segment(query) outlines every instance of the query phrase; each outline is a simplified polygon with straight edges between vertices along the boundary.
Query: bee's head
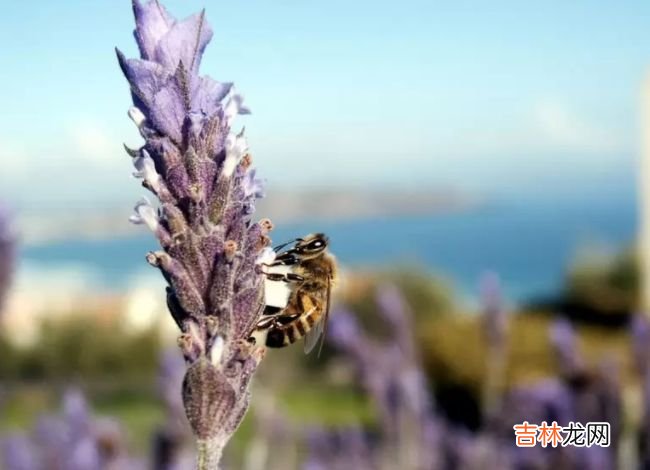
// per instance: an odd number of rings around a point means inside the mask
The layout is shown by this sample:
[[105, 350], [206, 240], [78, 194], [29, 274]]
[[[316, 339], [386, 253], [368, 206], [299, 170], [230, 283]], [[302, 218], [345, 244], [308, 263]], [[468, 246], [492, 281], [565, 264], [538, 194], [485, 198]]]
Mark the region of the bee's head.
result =
[[297, 255], [304, 259], [314, 258], [324, 252], [328, 246], [329, 240], [327, 236], [321, 233], [314, 234], [311, 234], [299, 239], [294, 248]]

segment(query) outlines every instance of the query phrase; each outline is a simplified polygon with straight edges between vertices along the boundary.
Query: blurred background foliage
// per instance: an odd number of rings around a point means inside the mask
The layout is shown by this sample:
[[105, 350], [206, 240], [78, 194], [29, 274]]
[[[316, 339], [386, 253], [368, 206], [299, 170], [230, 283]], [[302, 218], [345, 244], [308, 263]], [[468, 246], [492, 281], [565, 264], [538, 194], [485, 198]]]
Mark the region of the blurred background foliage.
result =
[[[44, 321], [38, 341], [27, 347], [16, 346], [6, 335], [0, 335], [0, 375], [4, 412], [0, 421], [0, 431], [27, 428], [43, 412], [57, 410], [61, 393], [72, 384], [77, 384], [88, 394], [97, 413], [118, 417], [126, 426], [132, 443], [139, 452], [146, 452], [152, 433], [164, 418], [163, 404], [155, 399], [156, 377], [161, 351], [168, 342], [158, 326], [130, 334], [119, 315], [107, 318], [79, 313], [61, 319]], [[358, 271], [351, 274], [337, 300], [355, 313], [359, 321], [372, 336], [381, 339], [391, 335], [390, 326], [377, 320], [376, 289], [389, 282], [398, 287], [412, 311], [419, 353], [436, 401], [451, 420], [474, 429], [480, 424], [481, 394], [488, 374], [485, 357], [488, 353], [483, 316], [461, 305], [450, 282], [414, 267], [403, 266], [385, 271]], [[505, 377], [500, 386], [505, 389], [559, 375], [559, 371], [548, 335], [549, 328], [558, 315], [575, 316], [579, 351], [593, 367], [608, 357], [616, 357], [625, 381], [633, 380], [631, 343], [627, 323], [636, 303], [638, 278], [635, 260], [630, 250], [605, 261], [581, 259], [568, 269], [563, 297], [522, 307], [515, 315], [508, 315]], [[291, 421], [329, 426], [374, 422], [375, 413], [346, 363], [327, 341], [321, 357], [303, 354], [300, 346], [279, 350], [271, 350], [256, 377], [257, 386], [271, 392]], [[243, 452], [252, 433], [254, 411], [237, 434], [232, 453]], [[602, 316], [621, 316], [616, 324], [602, 323]]]
[[[639, 303], [639, 266], [634, 250], [629, 249], [613, 255], [600, 255], [592, 253], [578, 257], [571, 267], [567, 276], [564, 301], [575, 309], [582, 309], [592, 312], [594, 316], [603, 315], [619, 315], [624, 316], [635, 310]], [[587, 322], [591, 318], [585, 318]]]

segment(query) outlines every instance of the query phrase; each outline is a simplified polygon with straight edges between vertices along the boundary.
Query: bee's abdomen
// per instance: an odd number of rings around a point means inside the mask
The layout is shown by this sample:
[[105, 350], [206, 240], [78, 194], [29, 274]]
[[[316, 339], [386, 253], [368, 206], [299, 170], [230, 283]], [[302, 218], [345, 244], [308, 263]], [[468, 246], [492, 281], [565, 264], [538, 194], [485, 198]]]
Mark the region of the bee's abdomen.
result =
[[281, 348], [289, 345], [291, 343], [286, 343], [286, 337], [284, 329], [278, 328], [273, 328], [268, 331], [266, 342], [266, 346], [273, 348]]
[[294, 343], [303, 337], [309, 332], [315, 321], [310, 314], [309, 316], [300, 317], [288, 324], [281, 327], [273, 328], [268, 332], [266, 343], [266, 347], [276, 348], [280, 348], [288, 346]]

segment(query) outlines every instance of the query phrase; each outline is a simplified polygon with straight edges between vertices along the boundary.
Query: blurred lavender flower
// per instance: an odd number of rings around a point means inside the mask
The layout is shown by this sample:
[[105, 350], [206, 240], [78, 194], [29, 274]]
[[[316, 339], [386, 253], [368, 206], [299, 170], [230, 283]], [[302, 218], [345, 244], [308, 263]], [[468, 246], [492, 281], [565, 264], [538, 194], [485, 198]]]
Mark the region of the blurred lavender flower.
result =
[[93, 436], [93, 432], [91, 418], [85, 398], [81, 392], [76, 389], [70, 389], [64, 394], [63, 401], [63, 415], [62, 424], [66, 429], [65, 435], [68, 454], [64, 459], [68, 468], [75, 469], [87, 469], [100, 468], [101, 464], [101, 456], [96, 442]]
[[623, 421], [622, 412], [622, 386], [618, 362], [612, 356], [602, 361], [598, 370], [585, 372], [571, 377], [566, 381], [566, 385], [571, 394], [571, 402], [576, 421], [583, 423], [594, 422], [606, 422], [610, 424], [610, 445], [606, 449], [595, 446], [588, 448], [567, 448], [566, 457], [573, 463], [576, 468], [595, 469], [612, 469], [617, 468], [617, 458]]
[[14, 268], [15, 256], [15, 236], [11, 229], [11, 218], [8, 209], [0, 203], [0, 314], [2, 311], [4, 302], [9, 289]]
[[376, 456], [371, 450], [368, 438], [360, 427], [350, 427], [329, 432], [318, 429], [312, 429], [308, 435], [309, 456], [303, 466], [303, 470], [347, 470], [351, 469], [372, 470], [381, 468]]
[[560, 468], [591, 468], [576, 466], [575, 448], [543, 448], [539, 446], [532, 448], [519, 448], [514, 445], [513, 432], [513, 426], [526, 421], [533, 423], [540, 423], [544, 421], [551, 423], [555, 421], [562, 426], [576, 420], [575, 413], [575, 397], [563, 381], [555, 379], [545, 379], [528, 384], [515, 386], [504, 395], [501, 405], [501, 412], [498, 418], [498, 424], [492, 431], [498, 436], [506, 437], [507, 441], [502, 445], [502, 451], [510, 454], [512, 468], [524, 468], [547, 469], [552, 468], [554, 462], [573, 462]]
[[252, 410], [255, 433], [248, 445], [244, 454], [243, 462], [241, 466], [242, 470], [283, 470], [298, 467], [298, 452], [295, 426], [283, 413], [283, 409], [268, 389], [257, 389], [255, 402]]
[[63, 401], [63, 407], [61, 415], [47, 415], [40, 417], [30, 437], [22, 436], [10, 436], [2, 441], [2, 469], [9, 470], [143, 470], [145, 467], [143, 463], [128, 456], [123, 438], [124, 432], [120, 424], [111, 419], [94, 419], [90, 414], [84, 396], [77, 390], [66, 391]]
[[586, 422], [609, 422], [611, 427], [611, 446], [606, 449], [594, 448], [585, 449], [570, 447], [565, 448], [561, 454], [563, 461], [573, 467], [586, 469], [615, 468], [618, 443], [622, 420], [621, 412], [622, 408], [621, 389], [618, 368], [614, 361], [605, 361], [598, 372], [590, 371], [578, 350], [576, 333], [572, 324], [565, 318], [560, 317], [553, 322], [549, 332], [550, 340], [558, 360], [563, 393], [566, 397], [560, 400], [564, 404], [557, 409], [564, 409], [555, 420], [564, 425], [569, 421]]
[[99, 455], [100, 468], [103, 470], [143, 470], [148, 467], [141, 459], [130, 456], [127, 451], [127, 444], [125, 438], [125, 430], [122, 423], [111, 417], [106, 417], [93, 420], [93, 431], [92, 435]]
[[483, 314], [483, 324], [487, 342], [486, 369], [483, 391], [483, 414], [489, 427], [500, 407], [501, 389], [505, 379], [506, 353], [506, 338], [508, 323], [507, 312], [503, 306], [500, 279], [496, 273], [490, 272], [483, 275], [480, 282], [480, 286]]
[[555, 379], [543, 379], [528, 385], [520, 385], [515, 387], [505, 395], [502, 407], [503, 411], [501, 417], [508, 434], [512, 434], [512, 426], [526, 420], [532, 423], [540, 423], [546, 420], [549, 424], [553, 421], [563, 424], [576, 419], [574, 411], [573, 398], [570, 391], [563, 382]]
[[650, 322], [646, 314], [642, 313], [638, 313], [633, 316], [631, 323], [631, 334], [632, 344], [635, 362], [639, 376], [641, 388], [642, 404], [642, 410], [638, 433], [638, 440], [639, 460], [640, 468], [650, 468], [650, 363]]
[[383, 284], [377, 289], [376, 300], [380, 314], [391, 328], [394, 341], [402, 351], [402, 354], [409, 359], [414, 359], [417, 355], [411, 322], [412, 313], [406, 304], [398, 288], [392, 284]]
[[480, 291], [483, 311], [484, 325], [487, 338], [491, 347], [496, 348], [502, 348], [505, 340], [507, 325], [507, 313], [503, 305], [500, 278], [496, 273], [488, 272], [481, 277], [480, 284]]
[[641, 313], [633, 314], [630, 324], [630, 331], [635, 364], [637, 368], [639, 375], [644, 376], [647, 374], [650, 360], [650, 322], [645, 314]]
[[583, 419], [594, 421], [604, 421], [610, 423], [611, 429], [611, 441], [610, 448], [615, 451], [610, 453], [615, 456], [618, 449], [621, 434], [623, 427], [623, 393], [624, 387], [622, 377], [621, 365], [617, 357], [611, 356], [606, 356], [600, 363], [594, 379], [593, 389], [593, 393], [596, 397], [594, 411], [589, 414], [585, 415]]
[[168, 349], [162, 352], [160, 360], [158, 380], [158, 390], [165, 407], [166, 420], [160, 428], [156, 430], [153, 439], [152, 466], [153, 470], [188, 470], [192, 468], [195, 460], [193, 453], [187, 450], [188, 439], [191, 435], [191, 431], [188, 426], [185, 418], [182, 397], [180, 392], [185, 371], [185, 365], [183, 359], [177, 350]]
[[553, 322], [549, 333], [550, 341], [556, 352], [561, 374], [568, 379], [573, 379], [585, 373], [583, 360], [578, 351], [575, 331], [571, 323], [566, 318], [560, 317]]
[[134, 105], [128, 113], [147, 142], [140, 150], [126, 149], [134, 159], [135, 175], [161, 201], [158, 210], [146, 201], [138, 202], [132, 221], [148, 225], [159, 241], [163, 250], [147, 254], [149, 263], [160, 269], [168, 284], [167, 299], [170, 312], [182, 332], [179, 343], [188, 366], [182, 392], [186, 414], [198, 442], [200, 468], [217, 467], [224, 446], [238, 427], [249, 405], [249, 382], [263, 355], [265, 348], [249, 344], [246, 340], [259, 315], [263, 300], [262, 275], [256, 263], [269, 241], [270, 222], [251, 223], [256, 198], [262, 195], [261, 183], [255, 176], [243, 131], [231, 133], [234, 116], [250, 113], [230, 83], [221, 83], [199, 74], [200, 59], [213, 34], [203, 12], [180, 21], [172, 17], [157, 0], [144, 4], [134, 0], [133, 6], [136, 22], [135, 37], [140, 50], [141, 59], [128, 59], [117, 50], [119, 63], [130, 85]]
[[[385, 285], [378, 288], [377, 299], [379, 312], [391, 328], [392, 336], [388, 342], [382, 343], [373, 340], [363, 333], [352, 314], [340, 310], [331, 320], [330, 337], [334, 344], [352, 359], [364, 387], [372, 398], [379, 411], [383, 436], [379, 448], [373, 450], [382, 455], [376, 458], [376, 462], [390, 462], [408, 469], [435, 468], [437, 442], [439, 435], [433, 413], [430, 395], [417, 353], [410, 313], [398, 290], [393, 285]], [[370, 463], [368, 467], [348, 467], [353, 468], [375, 468]]]
[[2, 448], [0, 449], [2, 457], [2, 464], [1, 468], [8, 470], [33, 470], [39, 468], [31, 441], [25, 435], [14, 435], [7, 438], [2, 441]]
[[[304, 468], [312, 470], [335, 468], [389, 469], [520, 469], [584, 468], [592, 470], [616, 468], [619, 437], [621, 426], [621, 383], [616, 362], [606, 361], [598, 372], [589, 374], [577, 350], [575, 334], [571, 325], [565, 320], [557, 321], [551, 329], [551, 341], [565, 368], [561, 378], [516, 385], [504, 394], [502, 386], [492, 391], [500, 396], [483, 428], [475, 432], [454, 425], [434, 412], [416, 349], [408, 310], [397, 290], [390, 286], [382, 286], [377, 295], [380, 316], [390, 325], [391, 338], [384, 342], [371, 338], [363, 331], [353, 315], [343, 310], [332, 317], [329, 337], [355, 367], [363, 387], [376, 404], [380, 419], [379, 434], [372, 437], [360, 427], [354, 439], [337, 440], [338, 434], [322, 430], [312, 436], [311, 452]], [[550, 447], [516, 448], [512, 426], [524, 421], [538, 423], [555, 421], [562, 426], [572, 422], [609, 422], [611, 426], [611, 446], [607, 448]], [[484, 317], [489, 350], [505, 351], [507, 318], [501, 306], [497, 279], [491, 275], [483, 284]]]

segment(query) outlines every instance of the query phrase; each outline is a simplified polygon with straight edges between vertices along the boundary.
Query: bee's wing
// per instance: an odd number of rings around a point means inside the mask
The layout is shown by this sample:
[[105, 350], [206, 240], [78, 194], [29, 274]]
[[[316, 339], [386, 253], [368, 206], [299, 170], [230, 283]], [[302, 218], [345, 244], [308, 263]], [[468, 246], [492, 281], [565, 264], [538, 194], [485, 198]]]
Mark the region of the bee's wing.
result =
[[324, 317], [319, 322], [315, 324], [312, 328], [306, 335], [304, 341], [304, 351], [306, 355], [313, 350], [322, 334], [326, 320]]
[[307, 334], [305, 338], [304, 347], [305, 354], [308, 354], [316, 345], [320, 337], [321, 340], [318, 353], [319, 357], [324, 343], [330, 308], [331, 280], [328, 276], [327, 289], [327, 293], [325, 303], [325, 313], [319, 322], [313, 326], [313, 327]]
[[322, 337], [319, 349], [318, 356], [319, 357], [323, 347], [326, 335], [327, 329], [327, 324], [329, 319], [331, 300], [331, 283], [332, 279], [330, 274], [328, 277], [327, 286], [326, 307], [325, 314], [323, 321], [323, 330]]

